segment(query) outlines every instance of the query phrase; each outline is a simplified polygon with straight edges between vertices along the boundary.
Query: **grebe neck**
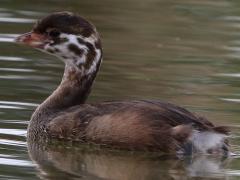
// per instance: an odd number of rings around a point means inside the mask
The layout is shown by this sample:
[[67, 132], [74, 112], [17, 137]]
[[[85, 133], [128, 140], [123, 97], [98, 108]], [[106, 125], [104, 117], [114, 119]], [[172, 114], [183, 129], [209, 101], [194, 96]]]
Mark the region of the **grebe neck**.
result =
[[34, 119], [41, 120], [41, 116], [50, 116], [50, 115], [64, 110], [72, 106], [84, 103], [86, 100], [91, 90], [91, 87], [99, 69], [102, 58], [102, 51], [100, 42], [99, 38], [96, 38], [96, 35], [91, 37], [85, 38], [80, 36], [68, 35], [64, 36], [69, 40], [64, 43], [62, 43], [58, 46], [55, 45], [54, 48], [48, 47], [46, 51], [57, 51], [56, 56], [63, 60], [65, 64], [65, 68], [62, 80], [60, 84], [56, 90], [37, 108], [33, 115], [31, 120], [34, 121]]

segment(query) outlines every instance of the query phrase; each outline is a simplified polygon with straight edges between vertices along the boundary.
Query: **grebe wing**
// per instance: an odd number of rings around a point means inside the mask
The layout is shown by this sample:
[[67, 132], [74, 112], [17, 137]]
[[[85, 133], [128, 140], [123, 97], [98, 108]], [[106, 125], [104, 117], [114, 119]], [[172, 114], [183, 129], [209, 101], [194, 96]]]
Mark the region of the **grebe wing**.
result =
[[174, 151], [186, 141], [191, 134], [193, 129], [196, 129], [200, 131], [214, 131], [214, 125], [208, 121], [202, 118], [196, 116], [183, 108], [170, 104], [157, 101], [127, 101], [125, 102], [106, 102], [98, 104], [84, 104], [73, 107], [59, 114], [53, 119], [50, 122], [47, 126], [47, 131], [49, 136], [61, 139], [67, 139], [75, 141], [83, 141], [126, 148], [131, 149], [131, 148], [142, 149], [160, 149], [163, 151]]

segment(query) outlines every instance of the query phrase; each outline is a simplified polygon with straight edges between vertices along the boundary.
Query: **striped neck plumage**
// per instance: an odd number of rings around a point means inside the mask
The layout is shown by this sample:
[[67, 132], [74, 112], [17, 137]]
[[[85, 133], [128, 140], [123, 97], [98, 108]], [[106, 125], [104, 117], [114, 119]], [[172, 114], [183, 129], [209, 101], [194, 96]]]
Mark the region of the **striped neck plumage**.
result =
[[62, 33], [59, 37], [59, 41], [56, 41], [48, 44], [44, 47], [44, 51], [52, 54], [64, 61], [65, 65], [65, 69], [62, 81], [58, 88], [54, 92], [51, 96], [48, 97], [44, 103], [44, 107], [55, 109], [60, 109], [67, 108], [74, 105], [80, 104], [85, 102], [90, 92], [92, 84], [95, 78], [101, 63], [102, 57], [102, 53], [101, 44], [99, 39], [98, 34], [94, 34], [88, 37], [84, 37], [80, 35], [75, 35]]
[[[98, 35], [99, 34], [94, 34], [89, 37], [84, 37], [80, 35], [75, 35], [62, 33], [59, 37], [59, 41], [56, 41], [52, 43], [47, 44], [44, 48], [44, 51], [48, 52], [56, 56], [62, 60], [63, 60], [66, 66], [65, 72], [67, 72], [67, 70], [80, 72], [81, 76], [90, 76], [96, 73], [101, 62], [102, 55], [102, 51], [100, 41]], [[66, 73], [65, 76], [67, 75]]]

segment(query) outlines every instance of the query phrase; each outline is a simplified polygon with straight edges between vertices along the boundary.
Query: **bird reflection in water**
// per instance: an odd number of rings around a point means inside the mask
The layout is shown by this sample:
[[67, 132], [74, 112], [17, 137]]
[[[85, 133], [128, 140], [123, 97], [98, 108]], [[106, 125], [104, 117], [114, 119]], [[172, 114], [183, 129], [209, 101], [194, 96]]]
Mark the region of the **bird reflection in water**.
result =
[[231, 160], [231, 158], [224, 159], [216, 156], [199, 155], [195, 157], [175, 157], [144, 152], [132, 152], [112, 150], [105, 148], [88, 145], [72, 145], [68, 143], [58, 142], [51, 142], [43, 144], [28, 142], [28, 149], [30, 157], [36, 164], [38, 172], [38, 176], [42, 179], [91, 179], [97, 180], [101, 179], [128, 180], [133, 179], [143, 180], [148, 179], [180, 180], [192, 177], [199, 179], [225, 179], [226, 177], [225, 170]]

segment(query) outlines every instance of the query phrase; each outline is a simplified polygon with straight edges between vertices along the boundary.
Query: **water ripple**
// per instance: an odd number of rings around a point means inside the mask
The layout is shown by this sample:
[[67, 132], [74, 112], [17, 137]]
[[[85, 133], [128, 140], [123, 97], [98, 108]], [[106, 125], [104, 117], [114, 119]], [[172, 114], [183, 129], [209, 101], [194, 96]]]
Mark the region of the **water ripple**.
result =
[[35, 19], [29, 19], [23, 18], [19, 18], [5, 17], [0, 17], [0, 22], [15, 23], [32, 23], [36, 21]]
[[23, 109], [27, 109], [25, 108], [24, 108], [16, 106], [10, 106], [4, 105], [0, 105], [0, 109], [20, 109], [18, 110]]
[[20, 167], [24, 166], [28, 167], [32, 167], [33, 165], [30, 161], [22, 160], [7, 158], [0, 158], [0, 164], [3, 165], [19, 166], [22, 166]]
[[12, 38], [1, 38], [0, 36], [0, 42], [14, 42], [14, 39]]
[[26, 76], [12, 75], [2, 75], [1, 77], [0, 75], [0, 79], [4, 79], [15, 80], [45, 80], [50, 79], [49, 77], [35, 76]]
[[240, 103], [240, 99], [236, 99], [226, 98], [221, 98], [221, 100], [226, 101], [233, 102]]
[[0, 56], [0, 61], [14, 61], [18, 62], [31, 61], [29, 60], [24, 58], [18, 57], [14, 57], [4, 56]]
[[240, 77], [240, 73], [219, 73], [221, 74], [216, 74], [216, 76], [220, 76], [231, 77], [235, 77], [239, 78]]
[[29, 107], [36, 107], [39, 105], [37, 104], [32, 103], [16, 102], [4, 101], [0, 101], [0, 109], [18, 109], [20, 110], [25, 109], [29, 109]]
[[[5, 129], [1, 128], [0, 129], [0, 134], [9, 135], [24, 136], [26, 135], [26, 130], [16, 129], [9, 129], [3, 128]], [[9, 143], [9, 140], [8, 141]]]
[[226, 174], [227, 173], [229, 175], [240, 176], [240, 170], [227, 170]]
[[23, 124], [27, 125], [28, 123], [28, 121], [20, 120], [1, 120], [1, 123], [8, 124]]
[[23, 15], [30, 16], [43, 16], [47, 14], [45, 13], [33, 11], [19, 10], [16, 11], [16, 12]]
[[19, 37], [19, 34], [0, 34], [0, 42], [15, 42], [14, 38], [15, 39], [18, 35]]
[[[25, 142], [13, 140], [5, 139], [0, 139], [0, 144], [3, 145], [10, 145], [17, 146], [26, 147], [27, 143]], [[26, 132], [25, 133], [26, 135]]]
[[15, 42], [14, 39], [18, 36], [20, 35], [18, 34], [0, 34], [0, 42]]
[[36, 70], [31, 69], [27, 69], [13, 68], [0, 68], [0, 71], [5, 71], [18, 72], [33, 72]]
[[31, 103], [21, 102], [13, 101], [9, 102], [11, 101], [0, 101], [0, 104], [17, 105], [24, 106], [37, 107], [38, 105], [39, 104]]
[[4, 37], [15, 38], [20, 35], [18, 34], [8, 34], [0, 33], [0, 37]]
[[230, 21], [240, 21], [240, 17], [238, 16], [225, 16], [221, 19], [225, 20]]

